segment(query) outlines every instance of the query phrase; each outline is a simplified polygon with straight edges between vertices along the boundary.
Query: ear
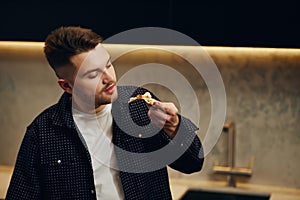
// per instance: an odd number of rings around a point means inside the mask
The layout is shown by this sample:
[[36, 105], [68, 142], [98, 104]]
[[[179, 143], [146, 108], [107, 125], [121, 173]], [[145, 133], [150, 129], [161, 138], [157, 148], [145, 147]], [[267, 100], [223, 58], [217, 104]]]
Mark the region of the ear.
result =
[[70, 94], [72, 94], [72, 86], [69, 81], [65, 80], [66, 79], [59, 79], [58, 82], [59, 86], [66, 92]]

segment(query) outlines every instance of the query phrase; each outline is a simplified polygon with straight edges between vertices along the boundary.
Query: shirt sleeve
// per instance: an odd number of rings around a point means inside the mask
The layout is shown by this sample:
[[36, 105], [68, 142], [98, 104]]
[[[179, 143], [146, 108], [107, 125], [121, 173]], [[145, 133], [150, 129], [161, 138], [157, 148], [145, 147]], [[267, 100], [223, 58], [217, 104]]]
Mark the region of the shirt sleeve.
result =
[[[176, 136], [172, 139], [162, 130], [156, 135], [149, 140], [145, 140], [144, 145], [148, 152], [156, 151], [160, 149], [165, 147], [163, 154], [158, 156], [160, 158], [150, 158], [159, 163], [165, 163], [172, 168], [183, 173], [191, 174], [190, 173], [201, 171], [204, 160], [203, 150], [201, 142], [199, 138], [196, 134], [198, 127], [188, 119], [178, 114], [180, 122], [178, 130]], [[153, 99], [160, 100], [152, 92], [147, 90], [143, 88], [137, 88], [132, 96], [139, 94], [143, 94], [149, 91]], [[139, 108], [140, 112], [148, 112], [148, 110], [144, 110], [141, 108]], [[140, 115], [136, 116], [137, 121], [141, 119]], [[162, 159], [169, 159], [166, 161]]]
[[189, 174], [200, 171], [202, 168], [204, 160], [204, 155], [202, 145], [200, 140], [196, 133], [198, 129], [190, 120], [184, 117], [180, 116], [180, 122], [178, 131], [175, 137], [169, 142], [173, 145], [174, 153], [177, 153], [180, 157], [170, 164], [168, 165], [172, 168], [178, 171]]
[[200, 139], [195, 132], [199, 129], [188, 119], [179, 115], [180, 122], [179, 127], [177, 133], [175, 137], [171, 139], [162, 129], [159, 134], [152, 138], [152, 142], [148, 143], [147, 148], [148, 152], [153, 151], [159, 150], [163, 148], [165, 149], [157, 159], [156, 157], [156, 161], [163, 163], [168, 163], [168, 166], [175, 170], [179, 171], [183, 173], [189, 174], [200, 171], [202, 168], [204, 160], [204, 154], [202, 144]]

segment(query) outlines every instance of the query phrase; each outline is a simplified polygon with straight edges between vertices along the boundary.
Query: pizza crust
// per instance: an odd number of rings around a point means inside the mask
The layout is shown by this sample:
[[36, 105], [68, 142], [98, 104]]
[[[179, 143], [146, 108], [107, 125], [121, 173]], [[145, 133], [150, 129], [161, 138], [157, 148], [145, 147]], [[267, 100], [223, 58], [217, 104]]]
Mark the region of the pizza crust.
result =
[[139, 94], [135, 96], [137, 97], [131, 97], [129, 101], [127, 102], [130, 103], [137, 100], [142, 99], [147, 103], [147, 104], [152, 105], [158, 100], [153, 99], [150, 93], [148, 92], [144, 93], [143, 95]]

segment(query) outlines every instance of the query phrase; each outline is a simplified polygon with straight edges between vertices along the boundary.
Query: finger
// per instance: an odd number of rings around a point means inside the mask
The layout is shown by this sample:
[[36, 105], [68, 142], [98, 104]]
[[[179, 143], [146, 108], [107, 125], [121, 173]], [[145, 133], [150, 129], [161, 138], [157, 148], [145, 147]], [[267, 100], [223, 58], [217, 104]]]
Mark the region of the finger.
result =
[[152, 107], [149, 109], [148, 116], [152, 119], [158, 119], [164, 121], [166, 121], [167, 116], [168, 116], [164, 111], [159, 108]]
[[167, 121], [160, 119], [162, 118], [152, 117], [151, 119], [151, 123], [157, 126], [162, 128], [163, 127], [165, 126], [166, 122]]
[[163, 110], [166, 114], [172, 115], [174, 116], [178, 114], [178, 110], [174, 104], [173, 103], [165, 102], [155, 102], [153, 105], [153, 107], [159, 109]]
[[177, 124], [178, 122], [178, 111], [176, 107], [173, 103], [164, 103], [160, 102], [151, 107], [151, 112], [149, 112], [150, 115], [154, 115], [161, 116], [161, 118], [159, 119], [166, 121], [166, 123]]
[[153, 110], [149, 111], [149, 116], [151, 120], [152, 123], [157, 125], [157, 124], [165, 126], [177, 126], [178, 124], [178, 117], [177, 115], [173, 116], [174, 115], [169, 115], [160, 110]]

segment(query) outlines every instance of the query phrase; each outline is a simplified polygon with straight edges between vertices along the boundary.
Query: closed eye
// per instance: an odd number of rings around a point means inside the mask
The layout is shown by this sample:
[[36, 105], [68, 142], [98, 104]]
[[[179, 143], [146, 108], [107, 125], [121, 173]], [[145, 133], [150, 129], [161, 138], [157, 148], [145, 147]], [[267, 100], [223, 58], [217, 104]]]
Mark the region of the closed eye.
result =
[[90, 79], [93, 79], [97, 77], [105, 70], [113, 66], [112, 65], [112, 64], [110, 60], [109, 60], [106, 65], [105, 68], [106, 69], [96, 68], [89, 70], [83, 74], [83, 77], [86, 77]]
[[107, 64], [106, 69], [107, 67], [107, 69], [111, 67], [112, 65], [111, 61], [110, 60]]
[[87, 74], [87, 78], [92, 79], [93, 79], [99, 76], [101, 72], [100, 71], [99, 69], [92, 71]]

